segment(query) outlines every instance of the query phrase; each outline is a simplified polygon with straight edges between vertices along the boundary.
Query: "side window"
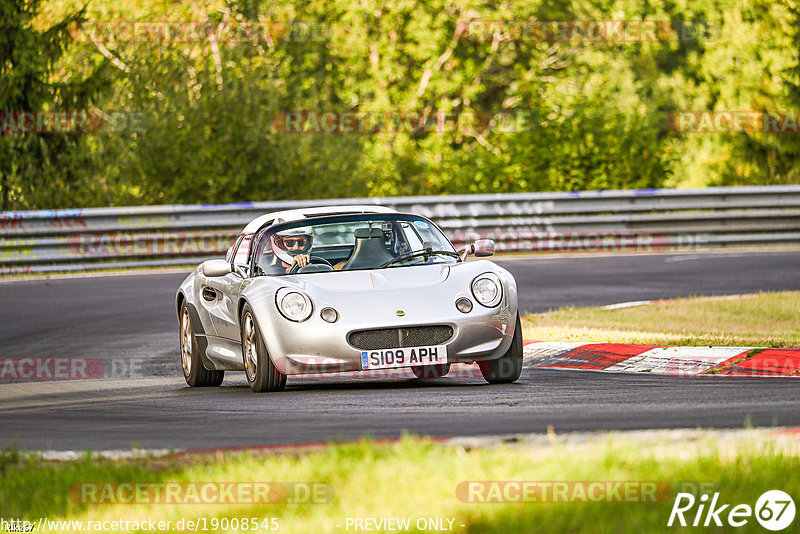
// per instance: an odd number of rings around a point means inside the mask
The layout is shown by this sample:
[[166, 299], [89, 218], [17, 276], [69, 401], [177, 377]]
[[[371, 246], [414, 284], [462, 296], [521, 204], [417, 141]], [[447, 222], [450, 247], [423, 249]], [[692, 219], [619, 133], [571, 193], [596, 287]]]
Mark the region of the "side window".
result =
[[285, 268], [280, 260], [273, 251], [272, 243], [272, 239], [270, 235], [264, 236], [262, 232], [261, 236], [257, 236], [256, 241], [258, 244], [257, 248], [252, 252], [255, 254], [255, 276], [268, 275], [285, 274]]
[[239, 242], [237, 247], [233, 255], [233, 259], [232, 263], [237, 264], [247, 264], [249, 256], [250, 248], [252, 241], [252, 234], [248, 235], [244, 235]]

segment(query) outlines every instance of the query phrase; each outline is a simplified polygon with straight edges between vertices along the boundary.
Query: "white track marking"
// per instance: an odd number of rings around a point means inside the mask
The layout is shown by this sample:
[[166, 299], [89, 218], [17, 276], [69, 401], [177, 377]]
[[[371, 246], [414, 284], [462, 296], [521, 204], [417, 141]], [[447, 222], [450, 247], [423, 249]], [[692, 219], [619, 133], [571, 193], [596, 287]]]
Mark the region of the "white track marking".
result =
[[652, 304], [655, 301], [649, 300], [644, 300], [640, 301], [635, 301], [625, 302], [602, 306], [601, 309], [606, 310], [613, 310], [633, 307], [644, 306]]

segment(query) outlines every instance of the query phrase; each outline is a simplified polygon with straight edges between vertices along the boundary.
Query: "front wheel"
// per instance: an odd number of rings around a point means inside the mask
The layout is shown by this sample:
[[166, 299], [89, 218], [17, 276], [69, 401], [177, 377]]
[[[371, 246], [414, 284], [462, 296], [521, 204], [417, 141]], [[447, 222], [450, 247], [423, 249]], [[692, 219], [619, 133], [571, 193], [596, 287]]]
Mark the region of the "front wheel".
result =
[[210, 370], [205, 368], [199, 353], [199, 349], [191, 323], [189, 311], [187, 303], [184, 301], [181, 306], [180, 321], [180, 339], [181, 359], [185, 380], [190, 387], [209, 387], [218, 386], [222, 383], [224, 376], [224, 371]]
[[254, 392], [280, 391], [284, 389], [286, 382], [286, 375], [277, 369], [270, 358], [249, 304], [245, 304], [242, 311], [241, 320], [242, 353], [245, 372], [249, 386]]
[[515, 331], [513, 336], [511, 345], [506, 353], [498, 359], [479, 362], [479, 368], [485, 380], [491, 384], [499, 384], [512, 383], [519, 379], [522, 370], [523, 360], [522, 331], [520, 319], [518, 315], [516, 319]]

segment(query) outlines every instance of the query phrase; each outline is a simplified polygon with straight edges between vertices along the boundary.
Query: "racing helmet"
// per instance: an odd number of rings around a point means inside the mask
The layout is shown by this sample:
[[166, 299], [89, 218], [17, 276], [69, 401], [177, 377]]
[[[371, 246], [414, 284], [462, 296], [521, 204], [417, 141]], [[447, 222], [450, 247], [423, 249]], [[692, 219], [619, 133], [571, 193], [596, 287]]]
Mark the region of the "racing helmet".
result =
[[294, 229], [283, 232], [273, 234], [271, 238], [274, 252], [282, 261], [288, 264], [292, 263], [294, 256], [302, 254], [308, 254], [312, 247], [313, 239], [313, 235], [305, 230], [299, 229]]

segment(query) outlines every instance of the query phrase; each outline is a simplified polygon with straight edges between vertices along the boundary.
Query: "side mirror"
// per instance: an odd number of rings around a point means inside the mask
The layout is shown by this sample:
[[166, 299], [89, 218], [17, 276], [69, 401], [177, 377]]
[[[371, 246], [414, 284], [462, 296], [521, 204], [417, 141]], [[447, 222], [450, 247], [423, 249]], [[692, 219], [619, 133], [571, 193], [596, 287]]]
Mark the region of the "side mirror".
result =
[[250, 270], [248, 265], [242, 264], [233, 264], [233, 272], [234, 272], [244, 279], [248, 278]]
[[232, 272], [231, 265], [227, 261], [216, 259], [214, 260], [208, 260], [202, 263], [202, 271], [205, 276], [210, 277], [222, 277]]
[[486, 239], [482, 239], [474, 242], [472, 246], [473, 252], [476, 257], [486, 257], [491, 256], [495, 254], [496, 245], [493, 240]]

